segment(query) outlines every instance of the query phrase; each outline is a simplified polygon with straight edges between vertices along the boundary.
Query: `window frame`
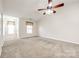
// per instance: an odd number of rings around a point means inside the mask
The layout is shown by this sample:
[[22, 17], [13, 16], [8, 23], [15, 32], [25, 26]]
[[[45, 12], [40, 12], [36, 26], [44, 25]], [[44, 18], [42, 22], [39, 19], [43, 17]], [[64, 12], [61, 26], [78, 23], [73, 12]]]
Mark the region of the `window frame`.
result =
[[28, 34], [32, 34], [33, 32], [33, 22], [27, 21], [26, 22], [26, 33]]

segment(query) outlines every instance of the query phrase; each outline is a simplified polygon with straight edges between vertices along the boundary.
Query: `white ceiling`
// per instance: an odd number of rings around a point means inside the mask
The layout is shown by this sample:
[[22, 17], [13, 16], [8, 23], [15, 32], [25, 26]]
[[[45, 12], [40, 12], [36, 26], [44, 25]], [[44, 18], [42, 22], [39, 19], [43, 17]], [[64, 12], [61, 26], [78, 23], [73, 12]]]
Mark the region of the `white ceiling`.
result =
[[[42, 13], [38, 12], [37, 9], [39, 8], [43, 8], [47, 6], [47, 0], [3, 0], [3, 6], [4, 14], [6, 14], [12, 16], [23, 17], [32, 18], [36, 20], [37, 20], [43, 17]], [[64, 2], [65, 4], [66, 5], [71, 4], [72, 2], [72, 4], [76, 1], [78, 1], [79, 3], [79, 0], [53, 0], [53, 5], [57, 3]]]

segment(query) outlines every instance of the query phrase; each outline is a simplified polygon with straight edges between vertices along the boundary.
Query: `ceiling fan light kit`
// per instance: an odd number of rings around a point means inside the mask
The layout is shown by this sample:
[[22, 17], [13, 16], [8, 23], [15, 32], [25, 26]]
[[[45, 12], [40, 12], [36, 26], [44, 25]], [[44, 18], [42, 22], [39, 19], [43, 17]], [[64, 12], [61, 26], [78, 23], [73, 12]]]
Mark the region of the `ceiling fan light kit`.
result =
[[43, 11], [44, 10], [43, 16], [44, 15], [49, 14], [56, 13], [56, 10], [53, 10], [60, 7], [63, 7], [64, 5], [64, 3], [61, 3], [54, 6], [52, 6], [52, 0], [48, 0], [48, 4], [47, 8], [39, 9], [37, 10], [39, 11]]
[[49, 15], [53, 13], [53, 11], [49, 9], [44, 12], [48, 15]]

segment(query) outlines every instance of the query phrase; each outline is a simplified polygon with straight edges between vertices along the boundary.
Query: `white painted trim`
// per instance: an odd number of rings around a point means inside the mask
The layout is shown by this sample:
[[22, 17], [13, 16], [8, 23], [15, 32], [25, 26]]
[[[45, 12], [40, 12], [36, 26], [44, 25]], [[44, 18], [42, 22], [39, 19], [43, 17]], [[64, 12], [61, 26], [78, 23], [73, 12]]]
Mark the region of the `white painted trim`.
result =
[[38, 36], [31, 36], [29, 37], [21, 37], [20, 39], [30, 38], [35, 37], [40, 37]]
[[79, 43], [70, 41], [64, 40], [59, 38], [51, 37], [39, 36], [41, 37], [51, 39], [61, 41], [69, 43], [78, 44], [79, 44]]

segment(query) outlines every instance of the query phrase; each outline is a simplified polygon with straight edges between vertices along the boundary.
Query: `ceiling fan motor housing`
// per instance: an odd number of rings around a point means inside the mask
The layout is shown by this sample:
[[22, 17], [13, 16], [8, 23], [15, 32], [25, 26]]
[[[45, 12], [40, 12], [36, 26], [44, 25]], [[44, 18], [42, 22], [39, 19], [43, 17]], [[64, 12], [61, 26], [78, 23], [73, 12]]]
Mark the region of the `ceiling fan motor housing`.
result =
[[52, 9], [52, 6], [47, 6], [47, 9]]

